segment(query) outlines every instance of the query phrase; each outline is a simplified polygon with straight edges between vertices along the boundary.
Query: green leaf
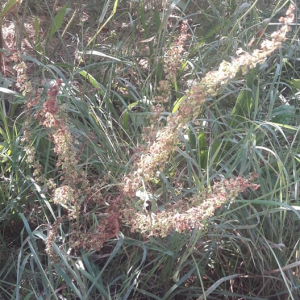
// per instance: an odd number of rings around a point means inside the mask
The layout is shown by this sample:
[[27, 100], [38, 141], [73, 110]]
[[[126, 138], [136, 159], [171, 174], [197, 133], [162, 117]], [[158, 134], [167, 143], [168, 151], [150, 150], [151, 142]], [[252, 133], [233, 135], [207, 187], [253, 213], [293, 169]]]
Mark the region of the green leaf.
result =
[[182, 102], [186, 99], [187, 99], [187, 96], [183, 96], [183, 97], [177, 100], [176, 101], [174, 104], [172, 111], [172, 113], [175, 113], [179, 108]]
[[67, 9], [65, 4], [59, 11], [55, 17], [54, 18], [52, 24], [50, 28], [49, 39], [51, 41], [53, 37], [54, 34], [59, 30], [63, 23], [63, 22]]
[[[149, 29], [149, 25], [147, 21], [146, 23], [145, 9], [144, 5], [141, 5], [140, 14], [142, 24], [144, 31], [144, 35], [146, 40], [150, 38]], [[151, 57], [154, 53], [154, 45], [152, 40], [150, 40], [148, 44]]]
[[20, 95], [20, 94], [12, 90], [6, 88], [0, 87], [0, 92], [8, 94]]
[[41, 42], [39, 34], [39, 28], [40, 30], [39, 21], [37, 17], [36, 16], [34, 24], [35, 32], [35, 48], [37, 52], [42, 53], [43, 49], [42, 50]]
[[2, 10], [1, 14], [0, 15], [0, 19], [3, 19], [10, 11], [13, 7], [13, 6], [17, 4], [20, 0], [12, 0], [8, 1]]
[[300, 79], [294, 79], [290, 80], [290, 83], [297, 91], [300, 90]]
[[209, 153], [206, 138], [204, 132], [201, 130], [198, 136], [198, 139], [200, 151], [200, 164], [202, 168], [206, 168], [208, 160], [208, 155]]
[[78, 71], [78, 73], [88, 80], [92, 85], [95, 88], [100, 90], [100, 92], [102, 87], [101, 85], [92, 75], [87, 72], [83, 70], [79, 70], [81, 71]]
[[196, 134], [194, 130], [188, 130], [188, 134], [189, 142], [190, 144], [193, 149], [200, 148], [201, 152], [203, 150], [208, 150], [206, 139], [204, 132], [201, 130], [197, 137], [198, 141], [196, 139]]
[[115, 57], [108, 55], [107, 55], [104, 53], [99, 51], [91, 50], [89, 51], [81, 52], [79, 51], [76, 53], [81, 54], [87, 54], [85, 55], [89, 54], [99, 56], [106, 58], [108, 58], [115, 61], [121, 62], [121, 60]]
[[59, 276], [61, 276], [64, 280], [68, 287], [70, 287], [73, 292], [77, 295], [79, 299], [83, 299], [83, 298], [80, 292], [71, 279], [59, 264], [55, 263], [54, 266]]
[[201, 130], [198, 136], [198, 138], [200, 149], [207, 149], [207, 144], [205, 135], [203, 131]]
[[137, 102], [131, 103], [128, 107], [124, 112], [122, 116], [122, 122], [123, 128], [127, 131], [125, 132], [129, 133], [129, 119], [130, 111], [136, 106], [140, 104], [140, 103], [138, 100]]
[[33, 292], [29, 292], [25, 297], [24, 300], [29, 300], [34, 298], [34, 293]]
[[160, 28], [161, 24], [160, 15], [159, 16], [159, 11], [155, 10], [153, 17], [155, 26], [156, 27], [156, 31], [158, 32]]
[[272, 113], [272, 117], [271, 122], [280, 124], [287, 125], [291, 122], [295, 115], [296, 111], [295, 107], [290, 105], [281, 105], [273, 109]]
[[246, 119], [250, 119], [251, 114], [254, 101], [253, 92], [252, 93], [254, 79], [255, 71], [256, 70], [251, 70], [247, 76], [247, 80], [246, 87], [242, 89], [238, 96], [234, 107], [231, 113], [231, 116], [233, 120], [230, 121], [230, 126], [234, 127], [238, 125], [239, 123], [244, 121]]

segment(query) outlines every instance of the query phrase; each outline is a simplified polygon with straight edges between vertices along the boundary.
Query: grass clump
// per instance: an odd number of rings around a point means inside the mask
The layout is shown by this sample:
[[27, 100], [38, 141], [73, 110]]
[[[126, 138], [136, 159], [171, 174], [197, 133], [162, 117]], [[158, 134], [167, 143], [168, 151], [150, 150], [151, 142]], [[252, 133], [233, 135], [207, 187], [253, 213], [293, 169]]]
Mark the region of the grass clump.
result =
[[[219, 1], [172, 1], [143, 3], [102, 1], [94, 4], [103, 8], [97, 18], [90, 2], [44, 1], [34, 13], [33, 24], [24, 23], [25, 40], [10, 49], [4, 60], [10, 73], [2, 74], [0, 122], [1, 148], [0, 227], [1, 231], [0, 266], [1, 298], [10, 299], [295, 299], [299, 297], [298, 263], [299, 243], [298, 225], [299, 221], [299, 144], [298, 91], [297, 38], [298, 6], [288, 1], [253, 1], [249, 3], [226, 1], [220, 6]], [[28, 13], [33, 14], [31, 1], [24, 0], [20, 7], [25, 9], [13, 17], [18, 20]], [[3, 22], [3, 35], [10, 21], [8, 17]], [[47, 18], [48, 25], [40, 23], [42, 16]], [[206, 26], [198, 26], [205, 19]]]

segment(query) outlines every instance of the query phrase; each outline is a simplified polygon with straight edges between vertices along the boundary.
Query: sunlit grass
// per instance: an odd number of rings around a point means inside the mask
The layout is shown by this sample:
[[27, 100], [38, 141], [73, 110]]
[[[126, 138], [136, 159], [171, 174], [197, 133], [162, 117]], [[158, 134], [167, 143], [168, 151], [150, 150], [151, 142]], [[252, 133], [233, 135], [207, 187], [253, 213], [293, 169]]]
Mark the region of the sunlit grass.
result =
[[[24, 0], [22, 6], [33, 19], [36, 33], [31, 41], [35, 54], [22, 53], [21, 58], [33, 72], [17, 87], [12, 76], [9, 80], [1, 76], [0, 133], [0, 299], [7, 299], [208, 299], [299, 299], [299, 163], [299, 98], [298, 27], [296, 20], [281, 47], [250, 71], [238, 72], [215, 93], [207, 94], [198, 113], [189, 118], [176, 134], [173, 150], [159, 166], [160, 176], [142, 174], [132, 196], [123, 196], [124, 178], [134, 173], [140, 153], [152, 153], [145, 148], [156, 138], [149, 135], [164, 130], [182, 103], [195, 112], [185, 97], [211, 71], [217, 71], [223, 59], [230, 63], [237, 57], [236, 51], [240, 48], [251, 53], [277, 29], [279, 17], [285, 16], [289, 1], [227, 1], [221, 5], [219, 1], [150, 1], [146, 2], [100, 1], [96, 4], [86, 2], [71, 3], [41, 1], [36, 11], [31, 0]], [[170, 206], [182, 208], [193, 203], [192, 199], [205, 199], [215, 194], [220, 182], [241, 177], [249, 178], [249, 174], [258, 174], [254, 181], [261, 188], [245, 190], [221, 205], [197, 227], [181, 233], [172, 230], [164, 237], [144, 231], [131, 231], [129, 216], [134, 217], [134, 211], [154, 218]], [[65, 129], [72, 138], [67, 146], [78, 162], [73, 175], [60, 172], [69, 169], [57, 165], [60, 154], [54, 151], [58, 144], [53, 138], [55, 131], [61, 127], [45, 127], [35, 115], [45, 109], [44, 103], [49, 100], [49, 81], [62, 79], [57, 98], [59, 121], [64, 120]], [[101, 248], [77, 247], [72, 239], [74, 232], [90, 237], [97, 236], [101, 224], [116, 203], [120, 206], [118, 234], [108, 238]], [[55, 184], [54, 191], [66, 183], [76, 191], [78, 213], [70, 214], [69, 207], [57, 202], [49, 185], [49, 180]], [[29, 149], [34, 149], [34, 159], [41, 167], [40, 173], [33, 173], [38, 167], [29, 167]], [[43, 12], [48, 15], [49, 23], [44, 35], [38, 35], [44, 25], [38, 21]], [[80, 186], [69, 179], [81, 174]], [[26, 90], [25, 82], [32, 82], [33, 94]], [[24, 142], [24, 123], [31, 134]], [[255, 34], [263, 27], [266, 34], [259, 39]], [[187, 25], [184, 40], [181, 45], [183, 23]], [[45, 246], [51, 247], [51, 257]], [[88, 190], [82, 187], [88, 181]]]

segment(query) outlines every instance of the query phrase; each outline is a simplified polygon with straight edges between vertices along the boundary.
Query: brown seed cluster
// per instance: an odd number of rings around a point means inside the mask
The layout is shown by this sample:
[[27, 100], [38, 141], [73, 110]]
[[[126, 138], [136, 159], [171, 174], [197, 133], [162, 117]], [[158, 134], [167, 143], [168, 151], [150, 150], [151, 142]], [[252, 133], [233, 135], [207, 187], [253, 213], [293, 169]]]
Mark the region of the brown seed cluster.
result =
[[[271, 39], [262, 41], [260, 49], [255, 49], [251, 54], [240, 49], [237, 54], [237, 58], [230, 62], [222, 62], [218, 70], [209, 72], [200, 82], [189, 91], [176, 112], [170, 114], [167, 119], [167, 125], [163, 127], [154, 125], [145, 130], [145, 144], [137, 154], [132, 172], [124, 177], [122, 190], [119, 196], [111, 197], [110, 201], [106, 201], [99, 192], [100, 182], [91, 181], [87, 173], [80, 167], [80, 151], [76, 150], [74, 144], [81, 144], [74, 137], [68, 125], [68, 117], [59, 103], [58, 99], [62, 81], [58, 80], [48, 89], [45, 103], [41, 106], [43, 92], [39, 91], [27, 103], [28, 110], [37, 109], [34, 117], [29, 113], [24, 125], [23, 143], [29, 167], [33, 169], [33, 176], [37, 183], [44, 186], [55, 205], [61, 205], [65, 210], [66, 214], [63, 219], [57, 219], [49, 230], [46, 245], [49, 255], [54, 256], [53, 244], [56, 240], [59, 225], [63, 222], [68, 222], [70, 227], [70, 247], [91, 250], [99, 250], [107, 239], [113, 238], [118, 233], [120, 225], [119, 220], [121, 216], [131, 225], [133, 231], [137, 230], [148, 236], [165, 236], [173, 230], [180, 232], [190, 231], [196, 227], [204, 228], [207, 221], [222, 204], [237, 198], [240, 193], [245, 193], [247, 189], [256, 190], [260, 187], [252, 182], [256, 176], [251, 174], [250, 178], [239, 177], [214, 184], [213, 189], [202, 196], [197, 195], [190, 199], [182, 200], [167, 205], [164, 210], [148, 212], [133, 209], [126, 203], [126, 195], [135, 196], [141, 185], [145, 186], [162, 171], [172, 152], [177, 148], [178, 140], [178, 134], [185, 129], [187, 123], [194, 119], [201, 113], [203, 104], [208, 97], [216, 96], [222, 87], [240, 71], [245, 75], [250, 69], [263, 62], [272, 53], [281, 47], [286, 38], [286, 34], [290, 29], [288, 24], [294, 20], [294, 8], [291, 4], [285, 18], [281, 20], [284, 24], [280, 29], [271, 35]], [[38, 161], [30, 128], [33, 118], [47, 131], [48, 137], [53, 144], [53, 151], [57, 160], [56, 166], [59, 178], [56, 182], [44, 174], [42, 166]], [[187, 24], [183, 22], [181, 33], [175, 46], [171, 48], [169, 57], [166, 61], [168, 66], [166, 73], [167, 86], [166, 91], [175, 82], [182, 55], [184, 43], [188, 37], [187, 30]], [[24, 75], [25, 66], [20, 62], [16, 67], [18, 74], [18, 82], [20, 90], [26, 95], [33, 90]], [[89, 203], [105, 207], [96, 223], [89, 222], [92, 213], [89, 209]], [[154, 111], [157, 118], [160, 114], [160, 105]]]
[[156, 132], [156, 139], [138, 154], [139, 158], [135, 163], [132, 173], [125, 177], [123, 181], [124, 184], [123, 193], [133, 196], [139, 187], [145, 184], [159, 172], [163, 170], [165, 164], [168, 160], [171, 153], [176, 149], [178, 142], [178, 134], [186, 125], [190, 121], [194, 120], [201, 113], [203, 104], [208, 97], [212, 97], [218, 95], [222, 87], [226, 85], [230, 79], [234, 78], [239, 71], [245, 74], [257, 65], [263, 63], [269, 55], [280, 48], [286, 39], [286, 35], [290, 28], [288, 24], [294, 20], [294, 6], [290, 5], [285, 18], [281, 19], [284, 24], [280, 29], [271, 35], [271, 40], [267, 39], [261, 42], [261, 49], [255, 49], [251, 54], [241, 49], [237, 50], [238, 57], [231, 62], [223, 61], [220, 65], [218, 70], [208, 72], [198, 85], [192, 87], [187, 95], [185, 100], [181, 102], [178, 111], [169, 115], [167, 119], [168, 122], [166, 126]]
[[[27, 162], [33, 170], [34, 179], [40, 184], [46, 187], [47, 194], [52, 200], [55, 205], [60, 205], [65, 209], [64, 222], [68, 222], [70, 233], [69, 243], [71, 248], [77, 248], [89, 250], [99, 250], [107, 239], [115, 237], [119, 230], [119, 213], [116, 205], [120, 200], [111, 201], [112, 204], [107, 206], [97, 225], [93, 224], [93, 230], [88, 230], [86, 226], [92, 216], [92, 212], [87, 208], [96, 206], [90, 204], [95, 203], [97, 205], [106, 204], [97, 187], [101, 186], [101, 179], [97, 182], [90, 180], [86, 171], [79, 167], [80, 163], [80, 151], [74, 147], [75, 143], [81, 147], [81, 143], [75, 139], [68, 125], [68, 118], [62, 107], [58, 102], [58, 95], [62, 82], [59, 78], [48, 90], [46, 100], [43, 105], [39, 108], [42, 96], [41, 91], [38, 91], [36, 95], [28, 101], [27, 107], [29, 111], [34, 108], [36, 109], [34, 117], [47, 132], [49, 140], [54, 144], [53, 151], [57, 159], [56, 166], [59, 175], [59, 180], [55, 184], [53, 178], [46, 178], [41, 165], [37, 160], [36, 150], [32, 143], [33, 138], [30, 129], [30, 124], [32, 124], [32, 114], [28, 113], [23, 130], [23, 139], [24, 149], [27, 155]], [[54, 252], [52, 246], [56, 239], [58, 232], [58, 225], [63, 222], [58, 217], [49, 230], [46, 245], [46, 250], [51, 257], [54, 257]]]
[[163, 237], [167, 235], [172, 231], [183, 232], [191, 231], [198, 226], [200, 229], [204, 229], [208, 219], [214, 215], [215, 210], [221, 206], [221, 205], [230, 201], [233, 202], [239, 195], [239, 193], [244, 193], [247, 189], [256, 190], [261, 186], [251, 182], [257, 178], [257, 174], [251, 174], [248, 179], [240, 176], [235, 179], [229, 179], [215, 184], [212, 189], [213, 191], [209, 193], [201, 193], [189, 199], [184, 199], [176, 202], [176, 203], [167, 205], [164, 210], [158, 210], [154, 212], [145, 213], [140, 211], [134, 213], [134, 210], [128, 211], [126, 213], [131, 225], [132, 231], [138, 231], [142, 233], [146, 236], [159, 236]]

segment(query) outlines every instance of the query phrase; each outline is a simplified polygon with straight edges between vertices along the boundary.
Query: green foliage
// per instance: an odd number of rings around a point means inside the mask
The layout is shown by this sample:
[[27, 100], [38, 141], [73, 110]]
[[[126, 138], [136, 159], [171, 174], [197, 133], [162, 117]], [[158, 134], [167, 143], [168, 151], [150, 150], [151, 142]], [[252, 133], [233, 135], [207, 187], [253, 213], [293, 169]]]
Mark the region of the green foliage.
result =
[[[193, 107], [197, 84], [209, 74], [215, 74], [224, 59], [228, 65], [237, 57], [236, 51], [240, 48], [251, 53], [276, 30], [273, 25], [288, 9], [288, 1], [177, 1], [81, 1], [77, 3], [42, 0], [33, 15], [33, 4], [24, 0], [18, 18], [30, 14], [33, 32], [24, 32], [35, 52], [21, 57], [31, 71], [1, 78], [0, 133], [0, 299], [190, 299], [298, 299], [300, 282], [298, 278], [300, 237], [298, 228], [300, 219], [299, 170], [299, 73], [297, 28], [294, 24], [286, 42], [254, 68], [237, 72], [234, 77], [212, 86], [218, 90], [206, 94], [200, 108]], [[137, 191], [128, 197], [124, 193], [125, 179], [136, 172], [135, 165], [140, 157], [149, 155], [149, 148], [175, 114], [180, 115], [185, 108], [191, 115], [176, 132], [172, 152], [148, 181], [139, 174]], [[131, 227], [138, 215], [156, 221], [155, 216], [168, 211], [169, 206], [176, 209], [173, 229], [163, 238], [156, 232], [145, 235]], [[176, 221], [189, 208], [200, 208], [208, 198], [210, 205], [223, 196], [219, 189], [223, 182], [227, 201], [216, 204], [217, 209], [208, 205], [206, 213], [211, 215], [191, 230], [183, 230]], [[101, 231], [115, 204], [118, 212], [119, 232], [106, 238], [102, 248], [79, 244], [87, 236], [96, 243], [101, 237]], [[238, 193], [225, 187], [225, 183], [241, 178], [249, 178], [249, 174], [257, 174], [255, 182], [260, 189], [246, 189]], [[71, 192], [65, 204], [54, 192], [66, 185], [76, 192], [78, 212], [70, 215]], [[54, 139], [57, 129], [64, 129], [66, 148], [69, 154], [76, 154], [72, 165], [56, 148], [60, 144]], [[52, 109], [57, 113], [58, 127], [46, 127], [41, 113]], [[0, 14], [1, 21], [17, 1], [8, 1]], [[256, 30], [263, 26], [266, 37], [256, 38]], [[51, 80], [61, 79], [63, 83], [51, 85]], [[54, 98], [50, 94], [54, 87], [59, 87]], [[48, 15], [46, 27], [42, 20], [42, 14]], [[74, 168], [68, 175], [67, 163]], [[24, 141], [26, 129], [31, 138]], [[24, 85], [30, 81], [33, 90]], [[20, 83], [23, 73], [28, 77]], [[32, 154], [35, 162], [28, 162]]]
[[254, 84], [255, 72], [256, 74], [255, 70], [251, 70], [247, 75], [246, 83], [246, 87], [242, 89], [237, 98], [235, 104], [231, 113], [233, 120], [229, 125], [234, 126], [240, 124], [246, 119], [251, 119], [251, 114], [254, 102], [254, 100], [253, 93], [255, 96]]

